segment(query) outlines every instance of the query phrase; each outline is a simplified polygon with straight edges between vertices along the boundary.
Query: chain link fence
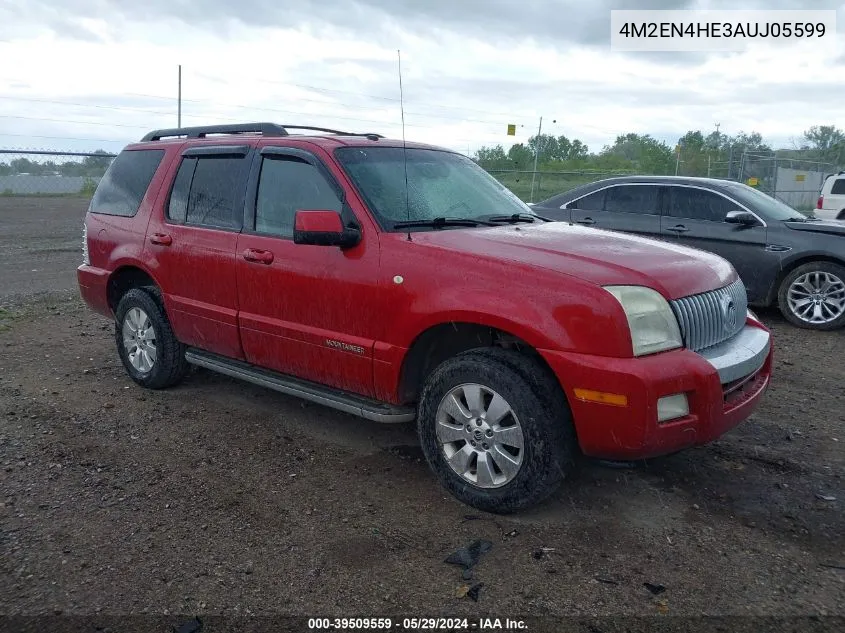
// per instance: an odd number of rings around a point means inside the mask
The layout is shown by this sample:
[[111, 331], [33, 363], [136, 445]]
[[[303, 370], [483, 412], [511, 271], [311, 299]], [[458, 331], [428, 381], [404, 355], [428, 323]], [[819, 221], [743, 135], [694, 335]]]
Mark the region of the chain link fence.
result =
[[553, 196], [567, 191], [581, 185], [616, 176], [633, 175], [635, 172], [585, 170], [579, 171], [537, 171], [501, 170], [492, 169], [486, 170], [525, 202], [539, 202]]
[[832, 163], [780, 156], [764, 153], [738, 152], [728, 161], [706, 161], [706, 173], [704, 160], [694, 165], [689, 162], [679, 161], [677, 173], [683, 176], [701, 176], [738, 181], [749, 185], [781, 201], [799, 211], [807, 212], [814, 209], [826, 176], [839, 172], [838, 167]]
[[[0, 149], [0, 196], [91, 196], [104, 173], [116, 155], [100, 151], [90, 153], [53, 151]], [[741, 152], [727, 161], [706, 161], [697, 166], [682, 160], [677, 164], [677, 174], [683, 176], [707, 176], [745, 182], [801, 211], [809, 211], [814, 208], [825, 177], [838, 171], [837, 166], [827, 163], [746, 152]], [[602, 171], [596, 170], [560, 171], [503, 170], [489, 169], [490, 173], [522, 199], [529, 202], [538, 202], [580, 185], [615, 176], [634, 175], [635, 171]]]
[[6, 197], [19, 196], [77, 196], [90, 197], [94, 192], [99, 181], [114, 158], [114, 154], [103, 152], [86, 153], [25, 150], [0, 150], [0, 196]]
[[838, 171], [837, 167], [831, 163], [827, 163], [798, 159], [775, 157], [764, 155], [747, 153], [742, 156], [738, 179], [780, 200], [791, 207], [803, 211], [808, 211], [814, 208], [826, 177]]

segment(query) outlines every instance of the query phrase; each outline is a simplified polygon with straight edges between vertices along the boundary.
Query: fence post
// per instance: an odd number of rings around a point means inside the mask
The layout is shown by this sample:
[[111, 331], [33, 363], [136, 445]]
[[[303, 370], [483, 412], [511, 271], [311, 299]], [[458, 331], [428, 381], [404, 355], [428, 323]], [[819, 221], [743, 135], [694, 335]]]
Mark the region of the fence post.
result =
[[773, 198], [777, 199], [777, 188], [779, 167], [778, 166], [778, 159], [774, 157], [773, 162], [773, 168], [774, 172], [773, 179], [773, 192], [772, 194]]

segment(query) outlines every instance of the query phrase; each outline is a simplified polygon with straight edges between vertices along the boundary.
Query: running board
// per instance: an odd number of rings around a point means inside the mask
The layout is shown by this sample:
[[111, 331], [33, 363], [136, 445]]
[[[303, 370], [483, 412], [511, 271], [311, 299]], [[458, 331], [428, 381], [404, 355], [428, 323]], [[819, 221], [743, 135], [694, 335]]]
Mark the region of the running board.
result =
[[384, 423], [400, 423], [415, 420], [415, 412], [413, 408], [394, 406], [308, 381], [303, 380], [194, 348], [189, 348], [184, 355], [189, 363], [286, 394], [300, 398], [373, 421]]

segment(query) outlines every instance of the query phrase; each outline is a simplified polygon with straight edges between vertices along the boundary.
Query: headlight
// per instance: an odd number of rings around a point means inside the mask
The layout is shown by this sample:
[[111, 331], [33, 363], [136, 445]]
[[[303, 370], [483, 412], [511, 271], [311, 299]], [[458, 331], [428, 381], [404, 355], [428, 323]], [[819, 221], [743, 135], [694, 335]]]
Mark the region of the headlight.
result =
[[655, 290], [640, 286], [605, 286], [604, 288], [614, 296], [622, 307], [626, 314], [633, 344], [633, 352], [635, 356], [640, 356], [682, 347], [683, 343], [677, 320], [667, 301]]

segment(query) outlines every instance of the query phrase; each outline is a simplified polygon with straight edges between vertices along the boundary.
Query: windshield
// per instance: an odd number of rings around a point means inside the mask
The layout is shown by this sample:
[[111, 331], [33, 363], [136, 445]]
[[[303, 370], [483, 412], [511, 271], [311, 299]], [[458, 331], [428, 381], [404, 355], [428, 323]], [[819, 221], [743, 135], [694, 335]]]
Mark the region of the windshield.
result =
[[773, 197], [742, 183], [730, 183], [729, 187], [738, 200], [760, 215], [766, 220], [779, 221], [809, 218], [803, 214]]
[[[439, 218], [481, 219], [493, 215], [534, 215], [530, 207], [468, 157], [448, 151], [398, 147], [349, 147], [336, 150], [335, 155], [363, 196], [385, 230], [396, 230], [394, 224], [411, 221], [429, 221]], [[407, 194], [405, 168], [405, 151], [407, 151]], [[424, 231], [426, 227], [412, 227]]]

